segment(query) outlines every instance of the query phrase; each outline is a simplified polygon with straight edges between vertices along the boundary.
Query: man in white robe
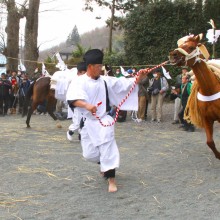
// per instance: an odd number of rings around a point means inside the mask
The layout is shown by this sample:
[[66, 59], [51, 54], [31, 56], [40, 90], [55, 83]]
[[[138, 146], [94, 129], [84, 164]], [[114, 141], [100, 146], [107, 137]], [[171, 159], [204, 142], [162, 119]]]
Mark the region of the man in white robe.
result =
[[[73, 107], [78, 108], [82, 114], [84, 119], [84, 126], [81, 131], [81, 144], [83, 152], [83, 156], [88, 160], [96, 163], [100, 163], [100, 168], [109, 184], [108, 189], [109, 192], [117, 192], [117, 186], [115, 180], [115, 169], [119, 167], [119, 151], [115, 140], [114, 125], [104, 127], [96, 117], [100, 118], [102, 123], [106, 125], [113, 123], [114, 119], [108, 114], [108, 104], [111, 106], [118, 106], [121, 101], [125, 98], [134, 83], [134, 78], [125, 79], [124, 77], [118, 78], [106, 76], [100, 76], [102, 70], [103, 52], [97, 49], [93, 49], [88, 51], [87, 51], [84, 57], [87, 67], [87, 73], [77, 78], [77, 80], [71, 82], [67, 94], [67, 100], [70, 106]], [[138, 87], [137, 85], [121, 108], [123, 110], [133, 110], [138, 108]], [[138, 81], [147, 76], [142, 70], [139, 75]]]
[[[76, 108], [72, 111], [68, 105], [68, 118], [72, 118], [72, 123], [69, 127], [68, 131], [67, 132], [67, 138], [69, 141], [73, 141], [74, 139], [74, 133], [78, 130], [79, 133], [80, 131], [80, 121], [82, 117], [82, 115], [80, 111]], [[81, 62], [77, 64], [77, 75], [72, 79], [75, 80], [76, 80], [76, 77], [78, 77], [84, 74], [85, 74], [86, 70], [86, 64], [85, 62]], [[80, 133], [79, 135], [79, 140], [80, 138]]]

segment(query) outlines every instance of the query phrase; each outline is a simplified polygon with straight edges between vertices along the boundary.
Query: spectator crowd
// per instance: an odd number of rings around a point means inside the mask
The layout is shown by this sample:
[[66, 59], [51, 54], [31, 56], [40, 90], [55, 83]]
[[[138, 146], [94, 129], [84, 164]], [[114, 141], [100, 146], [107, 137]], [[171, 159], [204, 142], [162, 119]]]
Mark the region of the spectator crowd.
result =
[[[134, 121], [138, 123], [142, 123], [149, 120], [152, 123], [163, 123], [163, 106], [165, 97], [169, 97], [174, 103], [174, 115], [172, 124], [178, 125], [183, 130], [192, 132], [195, 131], [195, 127], [184, 119], [184, 112], [188, 98], [190, 94], [192, 85], [191, 74], [189, 71], [188, 67], [182, 67], [180, 72], [175, 79], [175, 86], [169, 86], [168, 81], [164, 75], [162, 69], [158, 68], [138, 83], [139, 88], [138, 95], [138, 111], [132, 111], [131, 116]], [[30, 80], [29, 77], [25, 72], [15, 71], [7, 71], [6, 73], [2, 73], [0, 79], [0, 116], [12, 115], [17, 114], [22, 114], [22, 109], [24, 104], [25, 98], [32, 81], [36, 80], [43, 75], [37, 69]], [[138, 70], [134, 67], [125, 71], [123, 68], [117, 68], [113, 74], [114, 77], [124, 77], [126, 78], [135, 77], [138, 72]], [[62, 107], [63, 103], [57, 102], [57, 109], [53, 109], [57, 112], [57, 117], [61, 119]], [[118, 122], [122, 122], [126, 120], [127, 112], [120, 110], [119, 115]], [[46, 114], [45, 106], [43, 104], [38, 107], [38, 113]], [[116, 106], [112, 106], [110, 115], [115, 116]], [[63, 114], [65, 119], [67, 114]]]

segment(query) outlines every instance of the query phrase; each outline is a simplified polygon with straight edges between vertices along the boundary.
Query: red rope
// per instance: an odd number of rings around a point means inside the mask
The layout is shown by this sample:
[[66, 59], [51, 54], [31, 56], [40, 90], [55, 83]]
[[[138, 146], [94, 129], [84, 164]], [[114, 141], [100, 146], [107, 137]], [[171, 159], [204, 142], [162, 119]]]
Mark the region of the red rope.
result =
[[[139, 74], [143, 72], [145, 73], [149, 73], [154, 70], [162, 66], [163, 66], [169, 62], [170, 61], [165, 61], [167, 62], [164, 62], [150, 69], [146, 68], [148, 69], [143, 69], [139, 70], [135, 77], [134, 83], [133, 84], [131, 88], [125, 98], [123, 99], [122, 100], [119, 104], [116, 111], [116, 117], [115, 117], [113, 122], [109, 124], [103, 124], [100, 117], [96, 115], [96, 113], [93, 114], [99, 121], [102, 126], [106, 127], [111, 126], [115, 124], [118, 118], [120, 109], [121, 107], [128, 98], [129, 97], [131, 93], [134, 89], [137, 83], [137, 78]], [[101, 105], [103, 103], [101, 102], [100, 101], [97, 105], [97, 107]]]

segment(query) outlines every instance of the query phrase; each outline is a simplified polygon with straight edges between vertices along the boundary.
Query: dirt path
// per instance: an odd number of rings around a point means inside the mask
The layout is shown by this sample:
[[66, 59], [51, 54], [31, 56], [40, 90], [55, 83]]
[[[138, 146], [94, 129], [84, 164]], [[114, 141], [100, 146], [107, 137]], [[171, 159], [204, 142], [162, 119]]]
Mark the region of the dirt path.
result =
[[[197, 219], [201, 220], [208, 219], [216, 220], [220, 218], [220, 163], [206, 145], [205, 132], [197, 129], [194, 133], [179, 130], [178, 125], [171, 125], [173, 114], [173, 103], [164, 105], [164, 122], [159, 124], [147, 122], [138, 124], [132, 121], [129, 116], [127, 122], [116, 124], [116, 140], [120, 149], [121, 157], [121, 166], [117, 173], [118, 193], [108, 194], [106, 181], [100, 177], [98, 165], [87, 162], [82, 158], [80, 144], [77, 140], [73, 143], [66, 141], [66, 130], [70, 124], [69, 120], [63, 121], [63, 129], [56, 129], [55, 124], [49, 116], [33, 116], [31, 123], [32, 129], [25, 129], [25, 119], [18, 116], [0, 117], [1, 131], [0, 136], [1, 140], [0, 145], [0, 220], [12, 220], [16, 219], [29, 220], [41, 219], [54, 220], [91, 219], [98, 220], [105, 219], [109, 220], [118, 219], [123, 220], [136, 219], [165, 220], [178, 219], [191, 220]], [[216, 123], [215, 140], [220, 151], [220, 126]]]

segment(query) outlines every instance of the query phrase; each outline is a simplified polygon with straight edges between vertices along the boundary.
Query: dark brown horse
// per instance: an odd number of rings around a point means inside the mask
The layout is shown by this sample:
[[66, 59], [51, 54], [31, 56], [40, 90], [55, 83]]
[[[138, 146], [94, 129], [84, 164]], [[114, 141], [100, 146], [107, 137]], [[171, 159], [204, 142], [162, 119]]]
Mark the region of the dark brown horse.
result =
[[22, 116], [28, 115], [27, 116], [26, 122], [28, 129], [30, 126], [30, 122], [31, 116], [33, 113], [37, 108], [37, 106], [42, 104], [46, 102], [46, 109], [49, 115], [50, 115], [56, 122], [57, 118], [53, 113], [56, 106], [57, 101], [55, 97], [55, 90], [51, 90], [50, 88], [50, 84], [51, 78], [49, 77], [42, 77], [33, 82], [30, 87], [27, 93], [25, 103], [23, 108], [23, 112]]
[[170, 60], [171, 64], [179, 66], [189, 66], [193, 71], [195, 75], [195, 83], [197, 83], [198, 87], [195, 98], [192, 102], [197, 102], [197, 109], [201, 117], [201, 127], [205, 128], [206, 136], [207, 140], [207, 144], [214, 153], [216, 158], [220, 159], [220, 152], [216, 148], [213, 138], [213, 126], [215, 121], [220, 122], [220, 82], [214, 73], [210, 69], [207, 64], [204, 60], [200, 58], [200, 45], [201, 35], [196, 36], [189, 36], [184, 39], [182, 39], [179, 42], [178, 48], [171, 52], [170, 53]]
[[[46, 109], [48, 113], [55, 121], [59, 119], [59, 117], [58, 119], [54, 113], [53, 113], [56, 106], [57, 99], [55, 97], [55, 90], [50, 88], [51, 81], [51, 77], [41, 77], [32, 83], [27, 93], [25, 103], [23, 108], [23, 112], [22, 116], [28, 115], [27, 116], [26, 122], [28, 129], [30, 126], [30, 122], [31, 116], [33, 113], [37, 108], [37, 106], [42, 104], [46, 102]], [[75, 71], [76, 74], [76, 67], [75, 69], [69, 70], [66, 72], [62, 71], [58, 71], [54, 73], [53, 78], [55, 75], [55, 80], [59, 80], [59, 76], [63, 76], [60, 78], [64, 77], [66, 81], [69, 81], [73, 76]], [[112, 69], [109, 65], [105, 65], [106, 71], [108, 75], [113, 75]], [[57, 127], [61, 128], [61, 125], [57, 123]]]

